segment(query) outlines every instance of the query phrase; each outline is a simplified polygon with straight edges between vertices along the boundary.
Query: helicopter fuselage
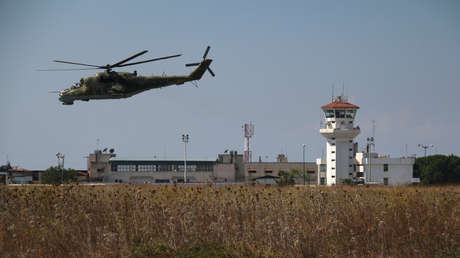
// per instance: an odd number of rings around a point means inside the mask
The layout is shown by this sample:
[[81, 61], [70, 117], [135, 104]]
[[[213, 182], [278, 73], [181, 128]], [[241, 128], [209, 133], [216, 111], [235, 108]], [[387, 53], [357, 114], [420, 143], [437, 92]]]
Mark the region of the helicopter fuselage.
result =
[[91, 99], [114, 99], [127, 98], [145, 91], [152, 89], [165, 87], [173, 85], [180, 85], [190, 81], [199, 80], [208, 68], [212, 61], [210, 58], [202, 61], [198, 67], [193, 72], [188, 75], [170, 76], [138, 76], [136, 72], [132, 73], [124, 72], [119, 72], [109, 71], [98, 73], [94, 76], [86, 77], [82, 78], [79, 83], [74, 84], [72, 87], [61, 92], [59, 99], [64, 105], [72, 105], [75, 100], [88, 101]]

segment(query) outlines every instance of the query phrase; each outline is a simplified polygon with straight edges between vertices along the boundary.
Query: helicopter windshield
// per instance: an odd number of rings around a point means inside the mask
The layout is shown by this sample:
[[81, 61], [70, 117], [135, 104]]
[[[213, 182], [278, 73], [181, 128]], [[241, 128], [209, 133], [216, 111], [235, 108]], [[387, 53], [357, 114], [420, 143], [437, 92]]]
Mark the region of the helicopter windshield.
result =
[[81, 87], [81, 83], [79, 82], [74, 82], [71, 87], [71, 89], [75, 89]]

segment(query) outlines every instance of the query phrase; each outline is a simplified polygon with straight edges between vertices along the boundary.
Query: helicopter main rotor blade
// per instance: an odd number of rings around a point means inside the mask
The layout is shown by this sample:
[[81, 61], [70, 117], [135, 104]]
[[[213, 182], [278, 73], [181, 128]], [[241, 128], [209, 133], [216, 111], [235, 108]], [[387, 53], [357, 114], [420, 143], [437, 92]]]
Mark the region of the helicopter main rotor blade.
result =
[[214, 78], [215, 76], [215, 75], [213, 71], [208, 67], [207, 69]]
[[148, 52], [148, 50], [143, 50], [145, 51], [142, 51], [130, 57], [116, 63], [112, 65], [109, 66], [111, 67], [120, 67], [120, 65], [130, 60], [135, 58]]
[[105, 69], [103, 68], [84, 68], [78, 69], [79, 68], [75, 69], [37, 69], [37, 71], [70, 71], [85, 70], [92, 70]]
[[191, 63], [184, 65], [188, 67], [189, 66], [196, 66], [200, 64], [201, 63]]
[[103, 66], [95, 65], [87, 64], [72, 62], [57, 60], [52, 60], [55, 62], [62, 63], [71, 64], [78, 65], [87, 66], [101, 68], [106, 68]]
[[208, 53], [210, 49], [210, 46], [207, 46], [207, 48], [203, 56], [203, 59], [206, 59]]
[[[134, 65], [150, 62], [161, 60], [172, 58], [178, 57], [182, 55], [183, 54], [180, 54], [176, 55], [168, 56], [164, 57], [151, 59], [137, 62], [125, 64], [118, 65], [115, 67], [121, 67]], [[110, 66], [113, 67], [115, 66]]]

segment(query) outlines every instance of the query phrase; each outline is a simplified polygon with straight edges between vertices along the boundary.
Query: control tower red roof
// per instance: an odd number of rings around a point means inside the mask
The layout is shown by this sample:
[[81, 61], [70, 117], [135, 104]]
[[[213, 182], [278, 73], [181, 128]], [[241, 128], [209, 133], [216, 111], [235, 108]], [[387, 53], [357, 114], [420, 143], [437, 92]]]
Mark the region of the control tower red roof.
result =
[[335, 109], [340, 108], [355, 109], [359, 109], [359, 106], [357, 106], [353, 104], [346, 102], [332, 102], [332, 103], [325, 105], [320, 108], [325, 109]]

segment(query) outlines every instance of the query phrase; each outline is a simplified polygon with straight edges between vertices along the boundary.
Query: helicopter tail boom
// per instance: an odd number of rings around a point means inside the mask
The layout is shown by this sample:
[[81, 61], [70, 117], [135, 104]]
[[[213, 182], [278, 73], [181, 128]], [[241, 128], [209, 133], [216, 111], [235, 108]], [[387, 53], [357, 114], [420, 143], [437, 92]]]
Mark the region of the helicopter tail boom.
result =
[[207, 59], [199, 63], [198, 67], [189, 74], [189, 77], [193, 80], [200, 80], [205, 72], [208, 70], [210, 70], [209, 67], [212, 61], [211, 59]]

